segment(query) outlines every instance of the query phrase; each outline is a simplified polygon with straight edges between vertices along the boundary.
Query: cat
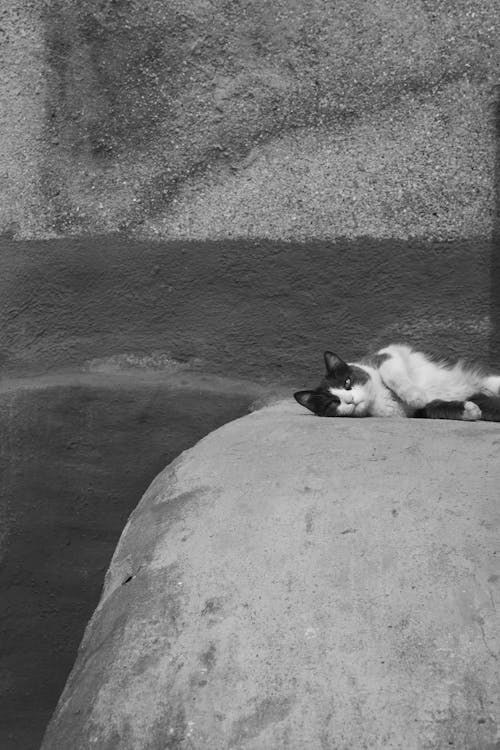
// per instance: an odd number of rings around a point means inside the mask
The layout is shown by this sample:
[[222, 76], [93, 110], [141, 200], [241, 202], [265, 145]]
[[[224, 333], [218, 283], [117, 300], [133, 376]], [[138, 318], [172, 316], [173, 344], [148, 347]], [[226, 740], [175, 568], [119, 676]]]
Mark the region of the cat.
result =
[[423, 353], [402, 344], [393, 344], [380, 350], [373, 356], [352, 364], [345, 362], [330, 350], [324, 353], [326, 375], [317, 389], [297, 391], [294, 395], [297, 402], [319, 416], [328, 417], [409, 417], [441, 419], [500, 421], [500, 376], [484, 374], [479, 368], [469, 367], [460, 362], [453, 365], [434, 360]]

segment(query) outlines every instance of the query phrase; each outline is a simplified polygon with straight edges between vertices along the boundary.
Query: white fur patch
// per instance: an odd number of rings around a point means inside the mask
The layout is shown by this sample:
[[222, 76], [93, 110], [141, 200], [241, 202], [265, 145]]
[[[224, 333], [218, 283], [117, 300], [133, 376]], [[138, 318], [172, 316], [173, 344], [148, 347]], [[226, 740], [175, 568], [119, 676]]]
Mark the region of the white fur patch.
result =
[[337, 409], [338, 416], [353, 416], [360, 417], [368, 415], [370, 402], [368, 395], [367, 389], [365, 385], [355, 384], [350, 390], [329, 387], [329, 392], [340, 399], [340, 403]]
[[481, 419], [482, 413], [480, 408], [474, 402], [466, 401], [464, 405], [464, 409], [462, 419], [468, 421], [475, 421]]
[[417, 352], [404, 345], [391, 345], [377, 353], [386, 354], [391, 357], [380, 365], [379, 371], [384, 384], [406, 403], [415, 408], [419, 408], [433, 400], [439, 399], [447, 401], [456, 400], [466, 400], [474, 393], [483, 392], [492, 393], [496, 387], [500, 390], [500, 377], [494, 376], [487, 377], [478, 369], [465, 366], [461, 361], [451, 366], [444, 362], [434, 362], [421, 352]]
[[485, 377], [485, 384], [488, 390], [490, 390], [493, 395], [500, 395], [500, 376], [493, 375]]

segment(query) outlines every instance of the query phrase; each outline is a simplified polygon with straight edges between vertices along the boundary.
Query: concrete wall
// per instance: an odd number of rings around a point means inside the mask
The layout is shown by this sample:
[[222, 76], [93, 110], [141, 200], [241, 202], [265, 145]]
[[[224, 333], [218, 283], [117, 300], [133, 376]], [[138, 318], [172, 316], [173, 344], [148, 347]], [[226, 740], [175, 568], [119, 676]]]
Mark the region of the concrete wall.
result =
[[[459, 269], [473, 257], [486, 264], [489, 276], [484, 288], [468, 287], [466, 270], [456, 286], [456, 297], [472, 300], [474, 338], [470, 346], [473, 355], [500, 367], [499, 243], [493, 241], [498, 203], [497, 112], [499, 60], [494, 51], [500, 25], [495, 0], [426, 3], [374, 2], [247, 2], [105, 2], [63, 0], [0, 2], [3, 36], [0, 84], [2, 142], [0, 154], [0, 229], [7, 237], [32, 239], [121, 233], [122, 237], [175, 241], [287, 241], [304, 244], [293, 260], [299, 276], [309, 261], [319, 270], [325, 260], [316, 243], [328, 241], [329, 273], [348, 286], [355, 269], [366, 296], [373, 295], [370, 267], [352, 267], [337, 245], [345, 242], [383, 268], [386, 256], [398, 256], [393, 288], [410, 288], [409, 278], [435, 262], [433, 247]], [[413, 335], [436, 326], [440, 312], [419, 304], [421, 321], [410, 330], [408, 320], [390, 336]], [[231, 244], [227, 252], [246, 254], [249, 268], [258, 269], [263, 254], [249, 245]], [[380, 332], [373, 325], [364, 339], [356, 330], [355, 351]], [[384, 303], [398, 321], [401, 312], [384, 289]], [[458, 310], [442, 312], [440, 325], [447, 326]], [[462, 319], [449, 334], [451, 339], [465, 329]], [[192, 252], [211, 253], [214, 247], [196, 245]], [[371, 320], [365, 308], [356, 317]], [[345, 324], [334, 313], [332, 325]], [[461, 342], [452, 353], [462, 354]], [[167, 244], [165, 254], [176, 254]], [[406, 316], [415, 320], [414, 308]]]
[[16, 236], [35, 237], [119, 230], [166, 238], [267, 237], [283, 239], [351, 237], [405, 238], [423, 236], [443, 239], [484, 237], [491, 232], [494, 203], [494, 131], [491, 112], [499, 61], [494, 51], [500, 28], [496, 0], [447, 2], [347, 2], [260, 0], [233, 2], [129, 1], [95, 3], [90, 0], [4, 3], [0, 4], [4, 37], [1, 85], [3, 146], [0, 167], [4, 175], [0, 227]]
[[0, 350], [4, 374], [36, 374], [68, 368], [90, 370], [135, 364], [168, 370], [180, 365], [195, 371], [299, 385], [323, 372], [322, 351], [330, 347], [349, 359], [392, 341], [407, 340], [433, 353], [488, 362], [488, 345], [492, 335], [490, 287], [490, 248], [486, 242], [477, 242], [472, 251], [470, 243], [378, 241], [366, 238], [355, 241], [293, 243], [242, 241], [148, 243], [112, 238], [5, 243], [0, 258]]

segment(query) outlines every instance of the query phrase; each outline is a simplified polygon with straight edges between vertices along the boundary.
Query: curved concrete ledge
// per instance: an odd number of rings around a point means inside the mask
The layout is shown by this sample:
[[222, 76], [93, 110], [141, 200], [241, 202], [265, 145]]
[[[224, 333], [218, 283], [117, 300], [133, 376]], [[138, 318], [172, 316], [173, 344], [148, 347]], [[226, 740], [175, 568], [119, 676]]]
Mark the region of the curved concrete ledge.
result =
[[184, 453], [155, 480], [127, 523], [106, 578], [102, 599], [86, 631], [77, 660], [41, 747], [45, 750], [87, 749], [296, 750], [383, 748], [498, 748], [500, 720], [499, 617], [500, 545], [499, 541], [500, 431], [499, 425], [413, 420], [319, 420], [287, 401], [227, 424]]

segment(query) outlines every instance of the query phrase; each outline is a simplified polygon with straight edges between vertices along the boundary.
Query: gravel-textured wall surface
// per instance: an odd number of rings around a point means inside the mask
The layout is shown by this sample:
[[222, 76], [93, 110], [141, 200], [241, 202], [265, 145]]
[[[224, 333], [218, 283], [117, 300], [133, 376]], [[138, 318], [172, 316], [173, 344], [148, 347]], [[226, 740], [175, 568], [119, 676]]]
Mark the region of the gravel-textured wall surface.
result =
[[500, 24], [496, 1], [389, 2], [278, 0], [167, 2], [53, 0], [40, 3], [1, 1], [3, 28], [0, 125], [2, 129], [0, 228], [13, 235], [37, 237], [68, 233], [126, 231], [161, 237], [215, 238], [261, 236], [279, 238], [358, 236], [455, 238], [487, 235], [491, 230], [494, 201], [494, 132], [491, 112], [499, 60], [494, 51]]
[[46, 233], [50, 225], [47, 197], [42, 186], [43, 170], [42, 166], [45, 155], [52, 146], [46, 132], [46, 98], [48, 71], [46, 65], [46, 46], [40, 15], [40, 4], [35, 0], [0, 0], [0, 233], [9, 236], [35, 236]]

